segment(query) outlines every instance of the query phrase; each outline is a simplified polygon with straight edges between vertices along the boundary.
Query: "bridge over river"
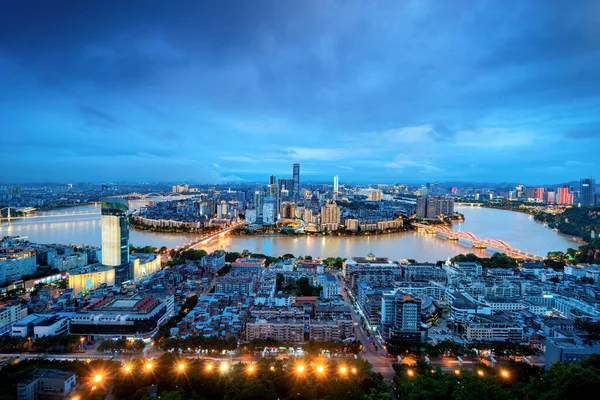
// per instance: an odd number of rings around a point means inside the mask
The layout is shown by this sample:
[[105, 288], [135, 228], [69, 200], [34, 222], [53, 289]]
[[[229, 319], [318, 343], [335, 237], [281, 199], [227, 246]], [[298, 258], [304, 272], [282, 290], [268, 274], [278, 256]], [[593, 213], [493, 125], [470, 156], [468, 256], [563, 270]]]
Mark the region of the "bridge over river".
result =
[[448, 240], [463, 240], [471, 243], [472, 247], [480, 249], [488, 248], [493, 248], [501, 251], [510, 257], [518, 259], [542, 261], [544, 257], [531, 253], [517, 249], [505, 241], [498, 239], [482, 239], [470, 232], [460, 232], [454, 231], [449, 227], [445, 225], [430, 225], [418, 223], [413, 223], [412, 226], [416, 227], [421, 232], [434, 234], [438, 234], [444, 237]]

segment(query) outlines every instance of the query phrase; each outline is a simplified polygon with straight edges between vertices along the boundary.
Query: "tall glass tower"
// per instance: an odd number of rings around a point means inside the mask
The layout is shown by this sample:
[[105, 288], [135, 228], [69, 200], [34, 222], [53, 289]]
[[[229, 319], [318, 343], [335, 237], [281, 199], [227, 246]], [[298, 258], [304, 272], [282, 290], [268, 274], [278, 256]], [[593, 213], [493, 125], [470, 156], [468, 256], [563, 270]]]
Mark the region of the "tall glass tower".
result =
[[300, 195], [300, 164], [296, 163], [294, 164], [293, 165], [293, 180], [292, 197], [294, 202], [298, 203]]
[[590, 177], [588, 178], [584, 178], [580, 180], [580, 201], [583, 206], [588, 206], [595, 205], [595, 182], [594, 178]]
[[102, 245], [102, 264], [115, 267], [115, 283], [118, 284], [131, 279], [129, 260], [129, 232], [128, 209], [128, 203], [125, 199], [119, 198], [102, 198], [101, 219]]

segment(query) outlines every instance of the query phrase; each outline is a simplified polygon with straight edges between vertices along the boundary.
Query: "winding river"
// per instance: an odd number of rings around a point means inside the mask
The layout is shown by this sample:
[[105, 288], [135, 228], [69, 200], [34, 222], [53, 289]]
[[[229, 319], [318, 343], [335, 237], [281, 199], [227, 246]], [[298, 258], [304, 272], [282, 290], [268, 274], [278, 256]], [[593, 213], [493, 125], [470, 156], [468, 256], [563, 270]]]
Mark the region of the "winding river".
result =
[[[347, 257], [362, 256], [370, 253], [395, 259], [409, 258], [424, 262], [442, 260], [457, 254], [473, 252], [480, 255], [490, 255], [484, 250], [475, 250], [466, 243], [449, 241], [436, 236], [408, 232], [375, 236], [347, 237], [313, 237], [263, 236], [229, 236], [213, 240], [207, 247], [208, 251], [219, 249], [234, 251], [248, 250], [269, 255], [281, 255], [286, 253], [326, 257], [335, 256]], [[556, 251], [579, 246], [574, 241], [549, 229], [544, 225], [534, 221], [530, 215], [511, 211], [467, 206], [456, 209], [465, 215], [465, 222], [454, 225], [454, 230], [470, 231], [482, 239], [502, 239], [519, 249], [544, 256], [548, 251]], [[74, 212], [99, 211], [100, 204], [59, 209], [55, 211], [70, 216], [34, 217], [0, 224], [0, 236], [13, 235], [27, 236], [30, 241], [40, 243], [89, 244], [99, 246], [101, 242], [100, 215], [73, 215]], [[196, 235], [164, 233], [130, 230], [130, 242], [138, 247], [145, 245], [175, 247], [184, 245], [195, 239]], [[139, 207], [143, 202], [134, 201], [129, 204], [131, 209]]]

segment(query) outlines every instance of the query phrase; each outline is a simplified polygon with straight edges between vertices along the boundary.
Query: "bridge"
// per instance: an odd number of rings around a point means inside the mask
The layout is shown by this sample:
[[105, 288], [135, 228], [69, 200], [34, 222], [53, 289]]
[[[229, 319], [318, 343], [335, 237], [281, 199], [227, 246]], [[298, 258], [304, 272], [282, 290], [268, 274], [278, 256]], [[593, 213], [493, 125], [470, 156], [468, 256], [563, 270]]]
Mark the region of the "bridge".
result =
[[239, 222], [221, 230], [217, 232], [212, 233], [201, 238], [197, 240], [193, 243], [187, 246], [185, 246], [181, 249], [190, 250], [195, 250], [199, 249], [203, 246], [205, 246], [212, 240], [218, 237], [224, 237], [228, 233], [233, 230], [241, 226], [245, 225], [245, 221], [243, 222]]
[[422, 232], [441, 235], [448, 240], [457, 240], [461, 239], [470, 243], [474, 248], [483, 249], [490, 247], [504, 252], [507, 256], [518, 259], [542, 261], [544, 257], [531, 253], [517, 249], [505, 241], [498, 239], [483, 239], [479, 238], [474, 234], [470, 232], [460, 232], [454, 231], [449, 227], [445, 225], [429, 225], [417, 223], [413, 223], [412, 225]]
[[[35, 214], [17, 215], [11, 215], [11, 211], [18, 211], [18, 209], [11, 207], [5, 207], [0, 209], [0, 222], [4, 221], [11, 222], [11, 220], [17, 219], [21, 220], [24, 219], [39, 218], [60, 217], [71, 217], [91, 215], [101, 215], [100, 210], [96, 211], [95, 210], [85, 211], [57, 212], [59, 211], [37, 212]], [[7, 209], [6, 216], [2, 216], [1, 212]]]
[[454, 203], [455, 206], [461, 206], [468, 207], [466, 206], [473, 207], [482, 207], [483, 205], [483, 203]]

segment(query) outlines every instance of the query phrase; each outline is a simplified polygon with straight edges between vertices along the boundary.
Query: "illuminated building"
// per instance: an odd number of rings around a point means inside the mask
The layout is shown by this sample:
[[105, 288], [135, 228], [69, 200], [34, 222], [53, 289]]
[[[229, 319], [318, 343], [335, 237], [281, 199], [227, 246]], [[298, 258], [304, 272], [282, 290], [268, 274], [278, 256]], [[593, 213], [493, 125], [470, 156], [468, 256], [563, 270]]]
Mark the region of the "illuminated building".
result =
[[284, 219], [295, 219], [296, 208], [296, 204], [295, 203], [285, 202], [286, 203], [282, 203], [281, 210], [281, 218]]
[[595, 180], [591, 177], [589, 178], [585, 178], [580, 180], [581, 200], [581, 205], [586, 206], [595, 205]]
[[151, 296], [144, 297], [137, 295], [130, 297], [107, 297], [97, 300], [79, 311], [71, 318], [70, 329], [71, 334], [92, 336], [96, 339], [104, 337], [123, 336], [149, 338], [157, 332], [160, 325], [167, 321], [174, 313], [174, 296], [171, 294], [160, 300]]
[[368, 198], [369, 201], [381, 201], [382, 197], [382, 191], [379, 189], [373, 189], [370, 194]]
[[161, 258], [160, 254], [134, 254], [130, 257], [132, 258], [133, 276], [134, 282], [139, 280], [150, 276], [161, 269]]
[[95, 264], [73, 270], [69, 272], [69, 288], [73, 290], [73, 296], [76, 296], [80, 293], [86, 293], [94, 290], [104, 284], [108, 286], [113, 286], [115, 283], [115, 267], [108, 266], [97, 264]]
[[536, 194], [535, 196], [536, 200], [542, 201], [542, 202], [544, 201], [545, 189], [540, 187], [541, 188], [536, 188]]
[[275, 204], [275, 199], [269, 196], [264, 199], [263, 204], [263, 225], [272, 225], [276, 222], [277, 216], [277, 212]]
[[337, 230], [339, 226], [340, 222], [340, 209], [334, 201], [328, 201], [321, 209], [321, 230]]
[[36, 256], [36, 250], [30, 247], [24, 247], [16, 245], [15, 246], [3, 247], [0, 248], [0, 283], [11, 283], [20, 279], [24, 275], [32, 275], [37, 271]]
[[128, 204], [126, 200], [119, 198], [107, 198], [102, 201], [101, 217], [102, 245], [102, 264], [109, 266], [115, 267], [115, 283], [120, 284], [132, 278], [129, 262], [129, 232], [128, 209]]
[[571, 204], [571, 197], [568, 186], [564, 186], [566, 187], [559, 188], [558, 191], [558, 204], [562, 205], [566, 205]]

